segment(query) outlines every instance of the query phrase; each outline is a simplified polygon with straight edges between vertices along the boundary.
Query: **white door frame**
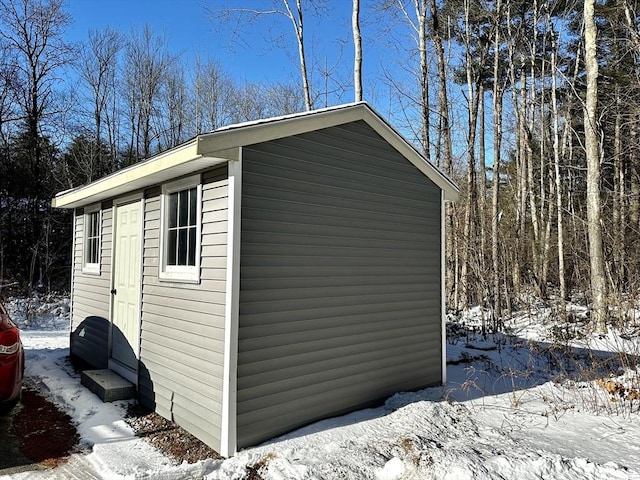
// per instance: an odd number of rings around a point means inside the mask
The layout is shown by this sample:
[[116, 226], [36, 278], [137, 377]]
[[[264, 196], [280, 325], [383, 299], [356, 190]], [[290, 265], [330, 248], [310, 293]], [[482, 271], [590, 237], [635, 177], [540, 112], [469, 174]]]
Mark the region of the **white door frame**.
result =
[[[121, 206], [138, 202], [140, 210], [140, 242], [139, 261], [138, 298], [137, 302], [138, 308], [138, 336], [138, 344], [133, 346], [135, 355], [139, 360], [140, 354], [142, 282], [142, 265], [144, 237], [144, 201], [142, 192], [119, 198], [113, 201], [112, 226], [111, 267], [110, 290], [113, 291], [115, 287], [115, 261], [117, 237], [117, 208]], [[110, 314], [109, 336], [108, 347], [108, 368], [137, 386], [138, 382], [138, 363], [134, 372], [120, 363], [112, 359], [113, 331], [113, 321], [115, 313], [114, 303], [116, 297], [110, 293], [110, 300], [109, 304]]]

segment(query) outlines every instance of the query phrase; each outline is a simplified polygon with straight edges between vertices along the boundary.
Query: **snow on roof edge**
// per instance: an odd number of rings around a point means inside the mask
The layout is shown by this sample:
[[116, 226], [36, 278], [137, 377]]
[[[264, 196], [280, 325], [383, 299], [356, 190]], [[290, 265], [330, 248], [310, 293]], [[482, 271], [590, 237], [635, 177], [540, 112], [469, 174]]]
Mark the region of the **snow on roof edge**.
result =
[[229, 125], [223, 126], [205, 133], [206, 134], [210, 134], [265, 124], [286, 120], [295, 119], [304, 117], [314, 115], [350, 108], [360, 105], [365, 106], [373, 110], [369, 104], [365, 101], [357, 101], [359, 102], [354, 102], [305, 111], [253, 120], [249, 121], [241, 122]]

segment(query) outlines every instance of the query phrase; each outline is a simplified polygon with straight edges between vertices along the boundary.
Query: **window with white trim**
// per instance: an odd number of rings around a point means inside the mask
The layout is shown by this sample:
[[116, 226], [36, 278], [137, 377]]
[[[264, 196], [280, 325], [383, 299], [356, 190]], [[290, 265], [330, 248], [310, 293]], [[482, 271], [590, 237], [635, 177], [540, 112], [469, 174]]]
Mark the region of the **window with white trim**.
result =
[[83, 258], [82, 271], [85, 273], [100, 274], [100, 250], [101, 220], [101, 215], [100, 204], [85, 208], [84, 219]]
[[159, 274], [160, 279], [195, 282], [199, 281], [200, 256], [201, 214], [201, 192], [200, 175], [195, 175], [163, 186], [161, 209], [162, 227], [161, 250], [161, 266]]

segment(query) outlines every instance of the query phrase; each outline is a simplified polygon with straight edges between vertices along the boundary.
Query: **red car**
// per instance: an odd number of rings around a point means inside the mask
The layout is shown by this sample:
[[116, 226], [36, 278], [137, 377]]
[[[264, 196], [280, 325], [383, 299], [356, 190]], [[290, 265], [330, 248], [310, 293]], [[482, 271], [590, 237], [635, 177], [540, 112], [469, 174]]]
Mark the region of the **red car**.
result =
[[11, 407], [16, 403], [20, 396], [22, 386], [24, 371], [24, 352], [20, 337], [20, 333], [18, 328], [15, 323], [11, 320], [4, 307], [0, 303], [0, 407]]

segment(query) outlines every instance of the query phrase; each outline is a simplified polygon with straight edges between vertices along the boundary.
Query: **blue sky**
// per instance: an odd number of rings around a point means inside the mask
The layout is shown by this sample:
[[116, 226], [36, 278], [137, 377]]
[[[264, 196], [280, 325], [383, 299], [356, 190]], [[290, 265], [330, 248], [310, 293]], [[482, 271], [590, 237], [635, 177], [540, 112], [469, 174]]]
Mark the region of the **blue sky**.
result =
[[[156, 35], [165, 35], [170, 52], [183, 54], [183, 63], [187, 69], [195, 57], [212, 58], [240, 85], [245, 82], [267, 85], [277, 82], [301, 86], [296, 42], [289, 19], [276, 15], [264, 16], [250, 25], [245, 22], [214, 23], [204, 7], [221, 8], [226, 5], [259, 9], [281, 6], [281, 0], [66, 0], [66, 11], [74, 18], [67, 37], [69, 41], [86, 42], [89, 30], [101, 30], [108, 26], [126, 35], [148, 24]], [[408, 51], [416, 48], [406, 25], [392, 29], [372, 13], [372, 2], [361, 2], [361, 22], [363, 49], [363, 93], [366, 100], [411, 140], [419, 130], [414, 118], [415, 106], [406, 94], [415, 87], [412, 76], [417, 64], [409, 60]], [[317, 18], [308, 15], [305, 19], [305, 45], [312, 90], [318, 96], [314, 104], [315, 108], [353, 101], [353, 44], [351, 26], [351, 0], [326, 0], [329, 9], [323, 17]], [[460, 87], [453, 86], [448, 95], [454, 104], [460, 95]], [[454, 129], [454, 137], [464, 134], [459, 124]], [[331, 70], [326, 86], [322, 69]], [[274, 43], [273, 39], [284, 34], [282, 41]], [[398, 83], [392, 88], [387, 77]], [[432, 107], [437, 105], [434, 95]]]
[[[99, 30], [109, 26], [126, 34], [147, 24], [155, 34], [164, 35], [172, 52], [184, 54], [186, 60], [199, 56], [217, 59], [223, 67], [238, 79], [251, 82], [298, 81], [297, 51], [290, 24], [284, 17], [274, 16], [264, 17], [239, 33], [240, 37], [232, 40], [233, 27], [229, 24], [215, 26], [205, 9], [204, 5], [214, 8], [222, 3], [218, 0], [66, 0], [66, 9], [74, 19], [69, 31], [69, 40], [82, 42], [86, 40], [88, 29]], [[317, 28], [317, 22], [310, 19], [306, 21], [306, 40], [309, 56], [326, 57], [329, 65], [339, 56], [339, 43], [335, 38], [340, 37], [346, 42], [343, 47], [342, 62], [351, 67], [353, 48], [350, 41], [351, 1], [332, 0], [330, 18], [322, 21], [322, 28]], [[226, 3], [264, 9], [272, 4], [269, 0], [236, 1]], [[289, 46], [286, 51], [268, 40], [284, 32]]]

